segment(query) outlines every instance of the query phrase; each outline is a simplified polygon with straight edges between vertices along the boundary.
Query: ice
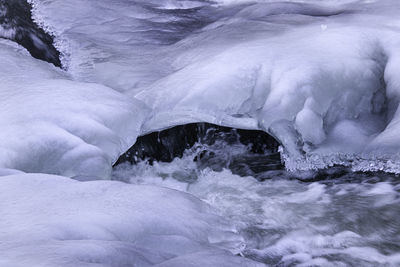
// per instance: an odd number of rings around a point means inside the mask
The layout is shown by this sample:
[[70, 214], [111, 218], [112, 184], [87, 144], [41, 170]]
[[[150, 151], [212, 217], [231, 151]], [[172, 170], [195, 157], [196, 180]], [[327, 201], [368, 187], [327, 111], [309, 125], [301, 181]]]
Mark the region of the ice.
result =
[[[213, 58], [194, 63], [157, 82], [136, 96], [149, 104], [155, 110], [153, 119], [144, 126], [149, 129], [166, 127], [166, 116], [185, 118], [189, 121], [208, 118], [213, 123], [244, 128], [261, 128], [275, 135], [283, 144], [290, 157], [299, 157], [304, 162], [303, 157], [298, 156], [303, 149], [308, 155], [329, 156], [336, 152], [326, 148], [334, 142], [339, 154], [352, 155], [361, 155], [368, 144], [385, 126], [384, 105], [375, 104], [379, 108], [374, 110], [372, 105], [380, 90], [384, 90], [381, 81], [383, 71], [381, 63], [368, 58], [369, 49], [376, 50], [375, 44], [368, 45], [359, 41], [365, 38], [357, 31], [348, 30], [348, 26], [339, 25], [330, 27], [329, 33], [312, 26], [305, 26], [301, 30], [289, 32], [282, 37], [268, 37], [268, 51], [265, 50], [264, 39], [248, 42], [234, 47]], [[340, 128], [346, 120], [349, 125], [357, 125], [359, 136], [353, 139], [358, 142], [353, 144], [350, 139], [343, 139]], [[287, 168], [301, 168], [301, 166], [291, 166], [288, 161]], [[326, 58], [335, 58], [335, 61], [327, 63]], [[364, 127], [364, 121], [370, 121], [368, 126]], [[298, 147], [297, 139], [304, 143]], [[383, 147], [379, 146], [379, 150], [386, 151]], [[344, 41], [341, 35], [348, 36]], [[375, 151], [368, 154], [374, 155]]]
[[[143, 125], [142, 134], [186, 123], [202, 121], [239, 128], [264, 130], [274, 135], [283, 144], [282, 155], [288, 169], [316, 169], [338, 164], [348, 165], [358, 170], [372, 170], [379, 169], [399, 173], [398, 140], [397, 136], [399, 115], [397, 111], [399, 90], [398, 67], [400, 63], [398, 48], [400, 43], [399, 32], [400, 22], [397, 15], [400, 9], [398, 1], [389, 0], [375, 1], [231, 1], [210, 2], [206, 1], [138, 1], [118, 0], [110, 7], [107, 1], [90, 1], [32, 0], [34, 19], [56, 37], [56, 45], [63, 54], [64, 65], [75, 80], [100, 83], [143, 101], [152, 108], [151, 118]], [[372, 161], [379, 167], [368, 167]]]
[[[308, 170], [340, 164], [364, 171], [372, 169], [400, 173], [399, 111], [400, 21], [400, 4], [395, 0], [367, 1], [268, 1], [88, 0], [29, 0], [33, 9], [33, 19], [55, 38], [55, 46], [61, 53], [62, 69], [32, 58], [26, 50], [5, 38], [14, 39], [16, 31], [3, 23], [0, 27], [0, 186], [4, 189], [0, 195], [0, 265], [9, 266], [153, 266], [259, 266], [243, 256], [271, 265], [328, 266], [395, 266], [400, 264], [399, 247], [399, 184], [393, 181], [353, 182], [353, 177], [346, 177], [344, 182], [299, 182], [295, 174], [283, 171], [267, 172], [262, 179], [238, 176], [220, 166], [220, 172], [204, 167], [199, 169], [190, 154], [169, 164], [161, 163], [118, 166], [112, 177], [139, 186], [113, 181], [89, 181], [110, 177], [112, 163], [135, 142], [137, 136], [181, 124], [201, 121], [238, 128], [264, 130], [274, 136], [282, 145], [280, 150], [288, 170]], [[32, 35], [31, 40], [36, 48], [46, 50], [47, 45]], [[226, 155], [218, 159], [229, 161], [230, 152], [225, 149]]]
[[55, 174], [61, 174], [66, 176], [89, 175], [105, 178], [109, 176], [112, 163], [135, 142], [136, 138], [140, 133], [140, 127], [148, 111], [144, 104], [134, 99], [128, 99], [111, 89], [101, 85], [72, 81], [67, 74], [47, 63], [31, 58], [27, 51], [10, 41], [0, 40], [0, 73], [1, 89], [0, 110], [1, 114], [0, 123], [2, 130], [0, 134], [0, 167], [19, 170], [26, 172], [39, 172]]
[[188, 194], [160, 187], [128, 185], [120, 182], [101, 181], [79, 182], [64, 177], [42, 174], [19, 174], [0, 177], [1, 188], [7, 188], [0, 196], [0, 207], [1, 225], [0, 266], [92, 266], [96, 265], [107, 266], [182, 266], [263, 266], [249, 260], [231, 255], [240, 252], [241, 238], [227, 221], [216, 215], [210, 207], [203, 202]]
[[63, 54], [63, 64], [75, 78], [86, 81], [102, 83], [120, 91], [133, 90], [138, 87], [148, 84], [171, 72], [171, 59], [165, 56], [170, 50], [167, 45], [176, 42], [197, 29], [214, 20], [212, 13], [202, 12], [201, 6], [210, 5], [201, 1], [171, 1], [167, 0], [157, 1], [132, 1], [128, 0], [116, 1], [111, 5], [106, 1], [77, 0], [69, 1], [42, 1], [30, 0], [34, 7], [33, 11], [35, 21], [56, 37], [55, 45]]
[[[309, 142], [313, 144], [317, 145], [323, 142], [326, 138], [325, 133], [323, 127], [323, 121], [321, 115], [317, 114], [312, 108], [311, 103], [310, 105], [309, 99], [307, 99], [302, 110], [296, 115], [295, 124], [297, 130], [301, 135], [304, 142]], [[315, 101], [311, 99], [310, 101]]]
[[[225, 148], [208, 167], [196, 162], [190, 152], [168, 164], [157, 162], [152, 166], [142, 162], [134, 167], [127, 164], [116, 167], [112, 178], [125, 182], [91, 180], [110, 177], [112, 164], [135, 142], [137, 136], [185, 123], [206, 122], [238, 128], [263, 130], [274, 136], [282, 145], [280, 150], [288, 170], [308, 170], [340, 164], [364, 171], [375, 170], [400, 173], [400, 131], [399, 90], [400, 4], [395, 0], [367, 1], [271, 1], [223, 0], [219, 1], [133, 0], [29, 0], [33, 9], [33, 19], [56, 39], [54, 45], [61, 53], [62, 69], [31, 57], [27, 50], [3, 38], [15, 40], [21, 27], [0, 22], [0, 188], [0, 266], [260, 266], [247, 258], [272, 265], [325, 266], [396, 266], [400, 264], [399, 245], [399, 183], [394, 180], [381, 180], [366, 173], [364, 179], [373, 181], [357, 182], [350, 174], [341, 181], [299, 182], [313, 177], [312, 171], [295, 173], [269, 170], [257, 177], [241, 177], [224, 168], [238, 154], [246, 154], [247, 148], [236, 144]], [[32, 35], [33, 46], [45, 53], [50, 45]]]

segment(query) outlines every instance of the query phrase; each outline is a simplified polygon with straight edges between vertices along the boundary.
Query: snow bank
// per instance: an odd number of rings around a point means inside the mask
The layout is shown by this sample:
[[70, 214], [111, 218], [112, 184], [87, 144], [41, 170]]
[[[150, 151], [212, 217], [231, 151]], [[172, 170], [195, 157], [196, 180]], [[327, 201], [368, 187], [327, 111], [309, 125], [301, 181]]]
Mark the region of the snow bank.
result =
[[[150, 85], [135, 96], [155, 109], [153, 119], [145, 124], [145, 129], [164, 128], [170, 123], [181, 123], [202, 120], [218, 124], [242, 128], [262, 129], [274, 135], [283, 145], [282, 153], [288, 169], [309, 169], [322, 168], [336, 164], [352, 165], [355, 169], [368, 170], [382, 170], [399, 172], [399, 140], [396, 136], [398, 116], [397, 112], [399, 88], [398, 67], [400, 41], [398, 37], [400, 21], [397, 15], [400, 10], [400, 4], [382, 0], [377, 4], [341, 5], [334, 7], [292, 4], [256, 4], [245, 7], [232, 18], [209, 25], [201, 33], [185, 39], [186, 43], [200, 44], [197, 48], [180, 53], [175, 60], [177, 71]], [[220, 50], [215, 49], [216, 44], [225, 48]], [[240, 39], [231, 34], [242, 34]]]
[[27, 172], [38, 172], [60, 174], [67, 176], [82, 175], [91, 175], [104, 178], [109, 176], [112, 163], [135, 142], [143, 120], [148, 111], [141, 102], [128, 99], [113, 90], [101, 85], [76, 82], [69, 79], [67, 75], [48, 63], [33, 59], [26, 50], [8, 41], [0, 40], [0, 126], [2, 130], [0, 134], [0, 166], [4, 168], [15, 169]]
[[355, 169], [399, 172], [399, 141], [397, 136], [399, 116], [397, 112], [400, 82], [398, 73], [399, 59], [400, 4], [394, 0], [372, 1], [247, 1], [216, 3], [197, 1], [138, 1], [118, 0], [110, 7], [107, 1], [50, 1], [34, 0], [34, 19], [57, 36], [57, 43], [64, 55], [68, 71], [74, 79], [101, 83], [140, 99], [152, 108], [152, 118], [144, 124], [142, 134], [184, 123], [201, 121], [247, 129], [262, 129], [274, 135], [283, 145], [282, 153], [288, 169], [307, 169], [322, 168], [335, 164], [352, 165]]
[[234, 255], [226, 249], [236, 253], [240, 251], [241, 239], [234, 233], [234, 229], [225, 221], [213, 213], [209, 206], [191, 195], [160, 187], [127, 185], [123, 183], [106, 181], [80, 182], [63, 177], [41, 174], [20, 174], [0, 177], [0, 186], [5, 189], [0, 196], [0, 241], [0, 266], [144, 266], [242, 266], [263, 266]]

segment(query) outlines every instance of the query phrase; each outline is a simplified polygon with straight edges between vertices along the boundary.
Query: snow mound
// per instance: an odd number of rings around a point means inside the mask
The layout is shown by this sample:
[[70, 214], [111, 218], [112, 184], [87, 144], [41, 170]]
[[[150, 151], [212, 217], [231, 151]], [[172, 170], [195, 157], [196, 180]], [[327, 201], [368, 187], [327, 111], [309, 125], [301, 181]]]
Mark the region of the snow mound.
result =
[[140, 101], [128, 99], [111, 89], [101, 85], [76, 82], [69, 79], [67, 75], [50, 64], [31, 58], [27, 51], [9, 41], [0, 40], [0, 114], [0, 126], [2, 130], [0, 134], [0, 166], [4, 168], [15, 169], [27, 172], [41, 172], [68, 176], [81, 175], [91, 175], [104, 178], [109, 176], [112, 163], [135, 142], [137, 136], [140, 132], [140, 126], [148, 111]]
[[127, 185], [119, 182], [103, 181], [79, 182], [64, 177], [42, 174], [20, 174], [0, 177], [0, 186], [7, 189], [0, 196], [0, 225], [1, 229], [0, 266], [140, 266], [206, 266], [263, 266], [249, 260], [233, 255], [228, 250], [236, 253], [241, 251], [241, 240], [227, 222], [213, 213], [209, 206], [191, 195], [160, 187]]

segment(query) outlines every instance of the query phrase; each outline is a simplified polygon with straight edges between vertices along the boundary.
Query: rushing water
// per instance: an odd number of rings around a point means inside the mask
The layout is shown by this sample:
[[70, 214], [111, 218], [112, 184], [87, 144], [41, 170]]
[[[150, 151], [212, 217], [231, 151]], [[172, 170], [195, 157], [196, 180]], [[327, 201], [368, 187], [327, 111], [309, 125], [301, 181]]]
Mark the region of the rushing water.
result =
[[[153, 140], [159, 136], [155, 133], [141, 144], [138, 158], [127, 156], [128, 162], [119, 161], [114, 168], [113, 179], [135, 184], [153, 184], [191, 193], [207, 202], [223, 216], [230, 219], [245, 241], [242, 256], [275, 266], [400, 266], [400, 183], [398, 177], [382, 173], [356, 173], [344, 168], [336, 167], [324, 171], [291, 173], [284, 170], [275, 147], [255, 147], [256, 142], [245, 142], [241, 140], [240, 131], [229, 131], [225, 130], [207, 131], [198, 142], [185, 134], [180, 137], [178, 131], [164, 147]], [[31, 20], [31, 6], [25, 1], [11, 1], [0, 0], [0, 37], [12, 40], [27, 48], [32, 56], [52, 63], [61, 67], [60, 54], [53, 46], [53, 37], [47, 34]], [[149, 23], [150, 30], [145, 31], [143, 39], [164, 45], [170, 45], [184, 39], [185, 37], [224, 16], [214, 14], [213, 8], [171, 9], [160, 10], [151, 6], [145, 6], [147, 10], [161, 14], [175, 17], [174, 23]], [[156, 152], [156, 157], [149, 158], [149, 151]], [[167, 27], [165, 31], [157, 30], [160, 26]], [[227, 9], [229, 15], [236, 10]], [[164, 153], [164, 148], [174, 148]], [[176, 141], [181, 137], [181, 142]]]
[[396, 266], [400, 260], [400, 185], [398, 177], [380, 173], [355, 173], [340, 167], [333, 168], [320, 173], [288, 173], [276, 162], [276, 153], [267, 149], [260, 153], [253, 153], [251, 145], [242, 144], [236, 131], [215, 134], [212, 143], [207, 136], [183, 153], [183, 157], [174, 159], [171, 163], [143, 160], [133, 165], [125, 162], [114, 167], [113, 179], [135, 184], [150, 184], [172, 188], [190, 193], [204, 200], [235, 224], [245, 242], [244, 256], [274, 266]]

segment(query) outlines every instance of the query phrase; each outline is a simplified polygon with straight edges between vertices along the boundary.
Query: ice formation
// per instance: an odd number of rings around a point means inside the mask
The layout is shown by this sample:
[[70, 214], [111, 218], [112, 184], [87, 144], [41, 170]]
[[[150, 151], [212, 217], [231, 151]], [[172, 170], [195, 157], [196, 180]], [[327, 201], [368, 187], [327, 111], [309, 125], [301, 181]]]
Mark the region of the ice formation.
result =
[[56, 36], [56, 45], [62, 53], [64, 65], [74, 80], [101, 83], [134, 98], [144, 101], [153, 111], [141, 130], [143, 134], [181, 124], [202, 121], [240, 128], [265, 130], [275, 136], [283, 146], [282, 153], [288, 169], [316, 169], [338, 164], [351, 165], [354, 169], [399, 172], [397, 114], [399, 83], [397, 68], [399, 64], [399, 3], [393, 0], [373, 1], [219, 1], [139, 1], [119, 0], [110, 8], [107, 1], [53, 1], [32, 0], [35, 21]]
[[[42, 33], [36, 25], [3, 20], [10, 15], [4, 12], [4, 1], [0, 0], [0, 184], [3, 189], [0, 195], [0, 265], [29, 266], [157, 265], [164, 266], [256, 266], [256, 263], [232, 254], [250, 254], [264, 262], [279, 259], [282, 264], [327, 265], [330, 255], [347, 255], [352, 260], [383, 265], [399, 264], [398, 247], [398, 224], [384, 221], [397, 216], [399, 184], [383, 182], [361, 186], [359, 191], [350, 186], [327, 187], [319, 183], [296, 187], [292, 182], [268, 182], [269, 188], [252, 180], [243, 180], [226, 170], [218, 174], [209, 170], [201, 174], [201, 181], [189, 182], [193, 173], [177, 172], [173, 163], [159, 172], [130, 177], [130, 170], [121, 171], [124, 181], [142, 183], [144, 178], [152, 186], [128, 185], [120, 182], [84, 181], [110, 177], [112, 164], [135, 142], [137, 136], [191, 122], [207, 122], [225, 126], [266, 131], [280, 141], [282, 156], [288, 169], [315, 169], [342, 163], [357, 170], [378, 170], [400, 173], [399, 137], [400, 113], [398, 109], [400, 86], [398, 71], [400, 64], [400, 3], [395, 0], [332, 0], [328, 1], [222, 0], [217, 1], [141, 0], [64, 0], [30, 0], [34, 21], [53, 37], [62, 59], [54, 58], [58, 53], [37, 35]], [[360, 225], [356, 218], [377, 213], [376, 222], [387, 227], [382, 239], [347, 229], [347, 225], [335, 232], [331, 222], [317, 223], [312, 220], [323, 220], [326, 214], [317, 211], [331, 209], [337, 204], [346, 211], [344, 221]], [[261, 231], [279, 231], [281, 222], [286, 233], [274, 242], [247, 249], [241, 246], [242, 239], [220, 214], [231, 219], [246, 213], [247, 219], [234, 221], [238, 227], [250, 225], [248, 219], [264, 227]], [[160, 187], [160, 185], [188, 192], [220, 208], [219, 215], [202, 201], [188, 194]], [[30, 53], [14, 42], [29, 40]], [[33, 58], [38, 51], [39, 58], [61, 65], [63, 69]], [[169, 168], [178, 179], [164, 179]], [[183, 157], [180, 168], [187, 171], [190, 166]], [[287, 224], [292, 215], [300, 220], [299, 224]], [[361, 209], [347, 209], [352, 201], [360, 205]], [[272, 201], [260, 207], [263, 196]], [[310, 203], [316, 204], [316, 210], [306, 210]], [[389, 240], [389, 247], [376, 247]], [[300, 221], [310, 213], [310, 221]], [[305, 228], [313, 226], [311, 233]]]

